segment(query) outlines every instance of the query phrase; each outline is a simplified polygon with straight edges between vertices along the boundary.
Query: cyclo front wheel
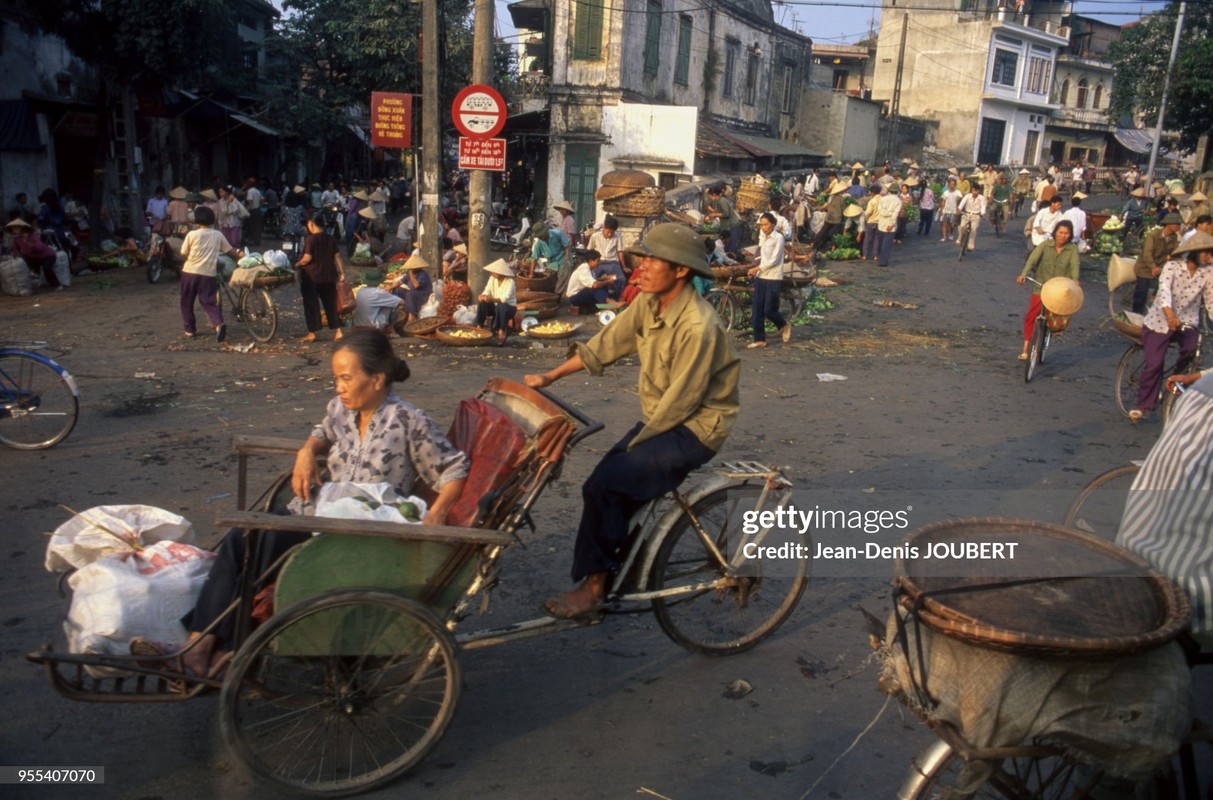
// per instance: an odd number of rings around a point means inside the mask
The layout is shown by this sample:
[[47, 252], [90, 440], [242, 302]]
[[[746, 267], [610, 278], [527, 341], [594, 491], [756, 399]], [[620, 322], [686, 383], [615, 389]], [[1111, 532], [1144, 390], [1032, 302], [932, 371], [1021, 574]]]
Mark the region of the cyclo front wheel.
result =
[[68, 373], [52, 366], [41, 358], [27, 352], [7, 352], [0, 355], [0, 443], [15, 449], [30, 450], [49, 448], [63, 440], [74, 428], [78, 415], [78, 399], [74, 381]]
[[725, 570], [700, 537], [695, 520], [726, 562], [733, 564], [742, 545], [755, 539], [743, 534], [741, 512], [753, 506], [743, 499], [753, 500], [758, 487], [729, 486], [708, 494], [692, 506], [695, 519], [683, 512], [660, 540], [650, 581], [650, 590], [685, 588], [686, 592], [652, 599], [653, 611], [662, 630], [675, 642], [690, 651], [711, 655], [725, 655], [747, 651], [775, 631], [795, 608], [807, 584], [808, 558], [764, 561], [746, 560], [741, 567]]
[[275, 615], [246, 641], [232, 662], [221, 693], [221, 729], [228, 747], [259, 775], [292, 790], [314, 796], [335, 797], [368, 790], [391, 781], [419, 762], [439, 742], [454, 714], [461, 691], [461, 672], [453, 637], [426, 606], [392, 593], [370, 589], [341, 589], [304, 600]]
[[277, 310], [268, 291], [263, 289], [251, 289], [245, 288], [241, 290], [239, 301], [239, 317], [251, 335], [256, 341], [264, 343], [270, 341], [274, 336], [277, 326]]
[[1171, 796], [1174, 788], [1165, 777], [1149, 779], [1139, 784], [1109, 776], [1099, 768], [1078, 764], [1054, 752], [1054, 748], [1025, 744], [1024, 751], [1038, 753], [993, 761], [975, 760], [968, 766], [962, 756], [941, 740], [934, 743], [916, 757], [910, 772], [897, 795], [898, 800], [938, 800], [963, 797], [967, 800], [1071, 800], [1075, 798], [1118, 797], [1135, 797], [1153, 800]]

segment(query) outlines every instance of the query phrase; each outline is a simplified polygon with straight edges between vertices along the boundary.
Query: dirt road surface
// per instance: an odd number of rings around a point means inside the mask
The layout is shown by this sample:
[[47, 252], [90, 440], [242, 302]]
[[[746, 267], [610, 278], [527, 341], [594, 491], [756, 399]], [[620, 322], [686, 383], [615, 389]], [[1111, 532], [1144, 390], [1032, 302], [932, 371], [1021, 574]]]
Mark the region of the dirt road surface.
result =
[[[802, 509], [859, 502], [907, 512], [912, 527], [956, 515], [1011, 515], [1058, 523], [1070, 499], [1097, 473], [1146, 454], [1161, 430], [1156, 420], [1133, 426], [1117, 412], [1112, 396], [1115, 366], [1126, 344], [1107, 324], [1101, 265], [1084, 262], [1086, 305], [1029, 386], [1017, 357], [1028, 292], [1013, 281], [1025, 257], [1022, 237], [982, 231], [976, 255], [958, 264], [954, 245], [911, 234], [886, 269], [859, 262], [830, 265], [841, 286], [826, 291], [835, 308], [797, 331], [792, 344], [743, 353], [742, 415], [722, 455], [788, 466]], [[205, 544], [216, 542], [215, 513], [235, 507], [236, 470], [229, 439], [237, 433], [305, 437], [331, 396], [328, 344], [299, 345], [302, 312], [294, 286], [274, 291], [283, 313], [278, 338], [245, 354], [218, 346], [211, 337], [183, 341], [174, 276], [152, 286], [131, 269], [84, 276], [68, 291], [0, 298], [0, 340], [42, 339], [79, 380], [82, 411], [77, 429], [59, 446], [43, 452], [0, 451], [0, 504], [6, 524], [0, 562], [0, 708], [0, 762], [11, 765], [105, 766], [105, 786], [26, 790], [20, 796], [90, 798], [265, 798], [279, 795], [245, 773], [220, 742], [214, 696], [178, 705], [88, 705], [62, 700], [24, 655], [48, 641], [60, 648], [67, 603], [42, 565], [48, 532], [67, 518], [59, 503], [79, 510], [102, 504], [145, 502], [191, 519]], [[663, 636], [649, 613], [612, 618], [599, 626], [465, 654], [463, 701], [445, 738], [417, 770], [374, 796], [441, 798], [802, 798], [892, 798], [914, 754], [934, 740], [922, 723], [880, 694], [859, 605], [882, 618], [890, 610], [891, 561], [851, 564], [848, 578], [821, 562], [796, 613], [776, 635], [745, 655], [712, 659], [685, 652]], [[465, 621], [466, 630], [534, 616], [541, 599], [566, 586], [581, 483], [601, 453], [637, 419], [636, 365], [623, 362], [602, 378], [574, 375], [555, 390], [609, 427], [573, 454], [564, 475], [541, 499], [535, 519], [538, 530], [507, 554], [489, 618]], [[516, 377], [557, 364], [564, 350], [513, 339], [505, 349], [449, 348], [416, 340], [395, 340], [414, 370], [402, 393], [448, 426], [456, 403], [492, 376]], [[752, 694], [730, 700], [723, 691], [736, 678], [753, 685]], [[263, 464], [254, 482], [267, 482], [275, 465]], [[230, 344], [251, 342], [233, 323]], [[916, 309], [883, 307], [883, 299], [918, 305]]]

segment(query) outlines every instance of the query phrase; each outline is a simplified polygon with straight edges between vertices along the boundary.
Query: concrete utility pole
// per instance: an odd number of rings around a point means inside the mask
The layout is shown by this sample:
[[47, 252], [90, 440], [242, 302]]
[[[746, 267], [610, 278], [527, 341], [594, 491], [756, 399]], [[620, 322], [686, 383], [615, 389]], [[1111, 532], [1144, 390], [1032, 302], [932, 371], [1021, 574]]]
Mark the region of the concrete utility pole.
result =
[[902, 25], [894, 88], [890, 108], [890, 134], [886, 149], [886, 160], [892, 160], [895, 154], [902, 82], [905, 50], [908, 25], [908, 12], [903, 12]]
[[421, 157], [422, 185], [413, 192], [423, 205], [420, 221], [426, 233], [421, 241], [420, 254], [435, 268], [436, 276], [441, 274], [441, 227], [439, 223], [439, 198], [441, 175], [441, 124], [438, 71], [439, 49], [438, 13], [437, 0], [422, 0], [422, 148]]
[[[469, 224], [468, 228], [469, 264], [468, 278], [473, 297], [478, 296], [487, 281], [481, 269], [492, 260], [489, 247], [492, 192], [492, 180], [490, 170], [472, 170], [469, 185]], [[474, 31], [472, 77], [473, 83], [491, 85], [494, 42], [494, 0], [476, 0], [474, 11]]]
[[1170, 78], [1175, 66], [1186, 9], [1186, 2], [1180, 2], [1171, 51], [1168, 66], [1164, 78], [1163, 88], [1148, 169], [1144, 184], [1148, 186], [1152, 184], [1161, 142], [1161, 135], [1164, 122]]

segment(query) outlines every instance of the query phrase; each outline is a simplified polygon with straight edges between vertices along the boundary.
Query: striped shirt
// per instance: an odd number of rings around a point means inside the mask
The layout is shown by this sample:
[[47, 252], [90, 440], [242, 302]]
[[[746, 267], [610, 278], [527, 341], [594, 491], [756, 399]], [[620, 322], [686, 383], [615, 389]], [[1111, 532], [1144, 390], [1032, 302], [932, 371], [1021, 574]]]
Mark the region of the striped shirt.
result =
[[1193, 634], [1213, 633], [1213, 375], [1206, 375], [1190, 386], [1188, 392], [1176, 403], [1172, 417], [1146, 459], [1129, 492], [1117, 542], [1143, 558], [1161, 572], [1175, 580], [1187, 593], [1193, 604]]

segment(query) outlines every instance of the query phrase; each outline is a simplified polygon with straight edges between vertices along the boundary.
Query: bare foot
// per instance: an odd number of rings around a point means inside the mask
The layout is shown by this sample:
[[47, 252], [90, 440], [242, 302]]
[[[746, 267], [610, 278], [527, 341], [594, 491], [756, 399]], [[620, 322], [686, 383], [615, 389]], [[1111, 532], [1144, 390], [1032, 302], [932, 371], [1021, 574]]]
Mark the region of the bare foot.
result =
[[209, 634], [204, 636], [191, 631], [186, 650], [182, 653], [181, 661], [187, 672], [196, 676], [205, 676], [209, 674], [212, 665], [213, 653], [216, 642], [215, 636]]
[[605, 592], [606, 573], [598, 573], [587, 577], [574, 589], [547, 600], [543, 605], [544, 612], [558, 619], [574, 619], [598, 613], [602, 608]]
[[341, 329], [336, 329], [334, 336], [334, 341], [338, 341], [343, 338], [343, 334]]

